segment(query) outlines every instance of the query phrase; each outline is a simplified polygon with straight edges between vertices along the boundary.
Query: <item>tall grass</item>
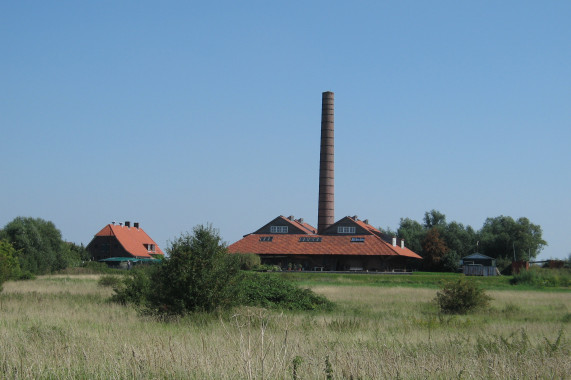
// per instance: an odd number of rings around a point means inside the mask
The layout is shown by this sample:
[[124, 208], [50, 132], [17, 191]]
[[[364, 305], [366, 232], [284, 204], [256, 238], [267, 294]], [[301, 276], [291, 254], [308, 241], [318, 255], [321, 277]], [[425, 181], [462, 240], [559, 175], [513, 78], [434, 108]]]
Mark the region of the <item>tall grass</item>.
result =
[[273, 312], [258, 308], [240, 308], [221, 315], [197, 314], [164, 322], [139, 315], [135, 309], [108, 302], [112, 289], [97, 285], [98, 276], [45, 276], [33, 281], [6, 283], [0, 299], [0, 372], [3, 378], [20, 379], [52, 378], [65, 379], [87, 378], [92, 379], [170, 378], [179, 379], [288, 379], [297, 379], [446, 378], [567, 378], [571, 370], [569, 335], [571, 299], [569, 292], [550, 293], [529, 291], [489, 291], [493, 299], [490, 312], [457, 316], [440, 315], [434, 302], [436, 289], [343, 285], [327, 284], [312, 289], [339, 304], [335, 311], [314, 313]]

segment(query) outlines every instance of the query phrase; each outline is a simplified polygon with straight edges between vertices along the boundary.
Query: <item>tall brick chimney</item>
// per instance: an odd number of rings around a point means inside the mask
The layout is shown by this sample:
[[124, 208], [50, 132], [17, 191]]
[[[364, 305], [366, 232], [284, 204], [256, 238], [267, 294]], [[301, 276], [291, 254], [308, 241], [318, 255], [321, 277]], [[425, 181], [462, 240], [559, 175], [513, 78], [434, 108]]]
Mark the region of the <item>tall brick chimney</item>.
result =
[[322, 93], [321, 139], [320, 154], [319, 185], [318, 216], [318, 233], [321, 233], [334, 223], [334, 92], [327, 91]]

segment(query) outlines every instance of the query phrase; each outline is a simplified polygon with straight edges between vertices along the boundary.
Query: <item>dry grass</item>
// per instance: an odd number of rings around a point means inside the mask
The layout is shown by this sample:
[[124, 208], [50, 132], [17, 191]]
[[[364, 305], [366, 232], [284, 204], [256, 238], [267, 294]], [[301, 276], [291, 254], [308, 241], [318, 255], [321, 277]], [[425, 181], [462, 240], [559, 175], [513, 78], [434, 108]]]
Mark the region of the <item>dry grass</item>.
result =
[[[138, 315], [136, 310], [107, 302], [111, 290], [97, 286], [97, 276], [46, 276], [33, 281], [6, 283], [0, 301], [0, 377], [15, 379], [57, 378], [122, 379], [142, 378], [219, 379], [291, 379], [293, 358], [300, 357], [296, 375], [301, 379], [325, 379], [328, 374], [334, 379], [413, 378], [447, 379], [452, 378], [567, 378], [571, 372], [569, 333], [571, 298], [569, 293], [521, 292], [499, 291], [489, 292], [494, 299], [491, 311], [466, 316], [440, 317], [432, 303], [436, 289], [333, 286], [324, 286], [313, 289], [340, 304], [337, 311], [324, 314], [285, 314], [250, 308], [243, 308], [216, 318], [202, 314], [170, 322], [162, 322]], [[326, 372], [326, 361], [331, 367]]]

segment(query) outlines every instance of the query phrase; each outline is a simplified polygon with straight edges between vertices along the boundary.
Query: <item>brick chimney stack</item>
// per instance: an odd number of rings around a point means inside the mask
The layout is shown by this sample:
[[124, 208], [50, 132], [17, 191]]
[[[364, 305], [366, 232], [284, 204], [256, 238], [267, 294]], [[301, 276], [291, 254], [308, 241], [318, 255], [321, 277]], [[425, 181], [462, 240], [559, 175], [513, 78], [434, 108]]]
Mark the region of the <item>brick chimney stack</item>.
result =
[[327, 91], [322, 93], [321, 139], [320, 154], [319, 185], [318, 216], [318, 233], [321, 233], [334, 223], [334, 92]]

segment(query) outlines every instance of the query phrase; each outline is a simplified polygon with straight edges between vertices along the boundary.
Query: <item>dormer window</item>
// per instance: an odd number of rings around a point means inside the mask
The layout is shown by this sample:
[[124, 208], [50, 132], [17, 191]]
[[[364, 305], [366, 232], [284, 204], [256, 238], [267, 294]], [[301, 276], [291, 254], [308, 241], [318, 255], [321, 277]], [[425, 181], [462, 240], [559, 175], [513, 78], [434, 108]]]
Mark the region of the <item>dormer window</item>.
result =
[[260, 237], [259, 241], [262, 242], [272, 242], [273, 238], [272, 236], [263, 236], [261, 237]]
[[271, 226], [270, 228], [270, 232], [272, 233], [281, 234], [287, 234], [288, 232], [288, 226]]
[[363, 237], [352, 237], [351, 240], [351, 242], [365, 242], [365, 238]]
[[338, 226], [337, 231], [338, 233], [343, 234], [354, 234], [356, 231], [356, 227], [352, 226], [353, 227], [347, 226]]
[[145, 244], [145, 246], [147, 250], [148, 253], [154, 253], [155, 251], [155, 245], [153, 244]]

